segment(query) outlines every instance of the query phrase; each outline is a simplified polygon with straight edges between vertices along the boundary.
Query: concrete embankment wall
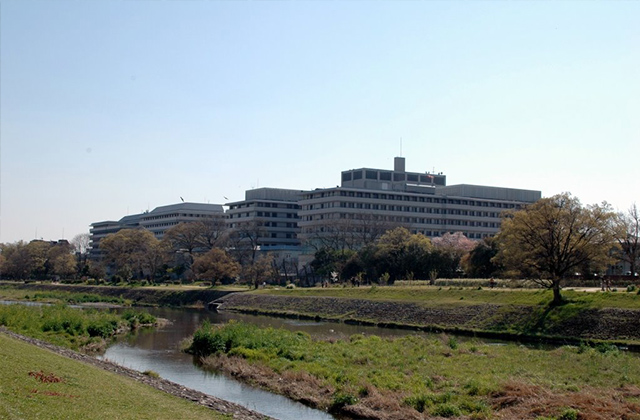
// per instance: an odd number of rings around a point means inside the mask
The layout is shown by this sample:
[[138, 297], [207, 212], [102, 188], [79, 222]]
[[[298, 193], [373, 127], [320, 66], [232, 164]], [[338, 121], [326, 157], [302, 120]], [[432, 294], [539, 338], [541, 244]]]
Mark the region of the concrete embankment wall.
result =
[[404, 327], [429, 330], [438, 330], [498, 337], [509, 339], [536, 340], [541, 337], [556, 338], [549, 341], [560, 341], [565, 337], [568, 341], [587, 340], [604, 340], [626, 342], [640, 342], [640, 330], [638, 326], [639, 310], [608, 308], [576, 311], [575, 315], [557, 318], [537, 307], [521, 305], [496, 305], [492, 304], [472, 305], [462, 305], [451, 307], [428, 307], [414, 303], [321, 297], [302, 297], [263, 295], [240, 293], [224, 296], [221, 308], [246, 312], [261, 313], [285, 316], [298, 316], [347, 322], [356, 322], [381, 326]]
[[206, 306], [210, 302], [225, 296], [232, 292], [207, 289], [197, 290], [199, 289], [186, 290], [138, 288], [99, 286], [88, 286], [60, 285], [31, 283], [29, 284], [13, 284], [12, 287], [18, 288], [23, 290], [38, 291], [62, 291], [76, 293], [86, 293], [97, 294], [107, 296], [119, 297], [130, 300], [135, 304], [140, 305], [179, 306], [189, 306], [202, 304]]

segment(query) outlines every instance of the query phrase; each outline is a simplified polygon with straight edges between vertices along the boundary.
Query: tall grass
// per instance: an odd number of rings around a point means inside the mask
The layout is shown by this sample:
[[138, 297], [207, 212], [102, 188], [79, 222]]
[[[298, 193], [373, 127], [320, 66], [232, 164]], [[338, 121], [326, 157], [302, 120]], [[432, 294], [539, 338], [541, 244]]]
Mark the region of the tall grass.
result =
[[445, 334], [435, 339], [417, 335], [388, 339], [373, 336], [355, 335], [346, 340], [314, 340], [305, 334], [239, 323], [231, 323], [223, 326], [203, 325], [196, 333], [189, 351], [199, 356], [222, 354], [239, 357], [251, 364], [266, 366], [282, 378], [299, 371], [309, 375], [333, 391], [332, 397], [324, 402], [325, 408], [342, 409], [359, 401], [364, 404], [376, 395], [391, 395], [390, 400], [402, 402], [403, 407], [434, 416], [444, 417], [465, 415], [481, 418], [491, 412], [489, 400], [491, 395], [511, 381], [518, 381], [558, 392], [577, 392], [584, 388], [613, 389], [622, 386], [640, 386], [640, 358], [609, 349], [563, 347], [552, 350], [536, 350], [513, 345], [493, 346], [476, 342], [458, 342]]
[[122, 316], [111, 311], [71, 308], [64, 305], [43, 306], [39, 307], [18, 305], [0, 305], [0, 324], [15, 332], [51, 342], [58, 345], [76, 349], [101, 339], [108, 339], [121, 330], [130, 328], [142, 323], [140, 320], [155, 322], [155, 318], [149, 315], [136, 312], [125, 312]]

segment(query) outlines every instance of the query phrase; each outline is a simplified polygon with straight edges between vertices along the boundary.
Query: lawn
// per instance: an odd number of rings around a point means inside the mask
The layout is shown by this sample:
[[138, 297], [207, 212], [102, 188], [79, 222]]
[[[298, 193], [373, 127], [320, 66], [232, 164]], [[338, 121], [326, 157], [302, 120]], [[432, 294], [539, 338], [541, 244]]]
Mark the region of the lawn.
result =
[[222, 419], [229, 418], [193, 403], [167, 394], [135, 381], [55, 354], [49, 351], [10, 338], [0, 333], [0, 418], [5, 419], [165, 419], [169, 420], [185, 418], [192, 419]]

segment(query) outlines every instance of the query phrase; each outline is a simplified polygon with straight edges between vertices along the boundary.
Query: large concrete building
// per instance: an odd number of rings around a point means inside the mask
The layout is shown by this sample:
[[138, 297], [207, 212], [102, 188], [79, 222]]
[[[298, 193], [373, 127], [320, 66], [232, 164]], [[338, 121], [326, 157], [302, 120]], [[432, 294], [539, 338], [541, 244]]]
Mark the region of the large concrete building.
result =
[[336, 233], [335, 226], [352, 231], [351, 237], [366, 243], [368, 231], [375, 233], [377, 227], [405, 226], [413, 233], [421, 233], [429, 237], [437, 237], [449, 232], [461, 232], [471, 239], [480, 239], [497, 234], [500, 227], [502, 211], [519, 208], [540, 199], [541, 191], [470, 185], [465, 184], [446, 186], [446, 176], [441, 173], [419, 173], [405, 171], [405, 158], [395, 158], [394, 170], [365, 168], [343, 171], [341, 186], [304, 192], [300, 204], [299, 218], [300, 236], [305, 243], [323, 242]]
[[117, 221], [105, 221], [92, 223], [90, 230], [90, 255], [93, 257], [99, 257], [99, 241], [110, 234], [115, 233], [122, 229], [140, 228], [144, 228], [152, 232], [156, 238], [161, 239], [166, 231], [172, 227], [180, 223], [198, 221], [208, 217], [224, 217], [224, 210], [222, 205], [216, 204], [183, 202], [159, 207], [147, 212], [126, 216]]
[[268, 251], [298, 249], [300, 245], [298, 223], [299, 218], [298, 213], [300, 207], [298, 203], [304, 191], [297, 190], [270, 188], [259, 188], [245, 191], [245, 200], [236, 202], [228, 203], [227, 218], [228, 227], [232, 229], [240, 229], [251, 225], [255, 228], [259, 228], [262, 233], [258, 241], [258, 245], [262, 251]]

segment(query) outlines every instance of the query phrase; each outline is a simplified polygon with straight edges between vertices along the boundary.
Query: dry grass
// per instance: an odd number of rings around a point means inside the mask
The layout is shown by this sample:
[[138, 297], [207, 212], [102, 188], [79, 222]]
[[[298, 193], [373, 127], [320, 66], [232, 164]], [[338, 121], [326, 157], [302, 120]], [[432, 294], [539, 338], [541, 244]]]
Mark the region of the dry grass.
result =
[[261, 364], [252, 364], [240, 357], [220, 355], [203, 358], [202, 363], [204, 367], [219, 371], [250, 384], [285, 396], [294, 400], [299, 401], [311, 407], [325, 409], [329, 406], [334, 390], [321, 380], [305, 372], [297, 371], [286, 371], [281, 374]]
[[612, 419], [633, 420], [640, 420], [640, 404], [628, 401], [628, 398], [632, 398], [640, 395], [640, 389], [636, 387], [628, 387], [610, 390], [606, 390], [591, 388], [584, 388], [578, 392], [552, 392], [545, 388], [513, 381], [507, 384], [499, 391], [491, 395], [491, 403], [494, 408], [496, 418], [505, 419], [535, 419], [539, 417], [552, 417], [557, 416], [565, 409], [570, 408], [578, 411], [578, 420], [608, 420]]
[[[558, 417], [565, 409], [573, 409], [577, 411], [579, 420], [640, 420], [640, 405], [632, 400], [640, 398], [640, 388], [633, 386], [609, 390], [605, 390], [587, 387], [578, 392], [563, 392], [551, 391], [544, 387], [511, 381], [487, 398], [493, 409], [493, 419], [535, 419], [541, 417]], [[308, 373], [297, 371], [287, 371], [281, 374], [263, 365], [251, 364], [243, 358], [220, 355], [203, 358], [203, 363], [206, 367], [215, 369], [245, 382], [283, 395], [312, 407], [326, 409], [330, 404], [334, 389]], [[396, 392], [369, 386], [361, 391], [357, 403], [343, 408], [342, 412], [352, 417], [360, 419], [395, 420], [414, 420], [430, 418], [427, 413], [419, 413], [403, 403], [405, 395]]]

